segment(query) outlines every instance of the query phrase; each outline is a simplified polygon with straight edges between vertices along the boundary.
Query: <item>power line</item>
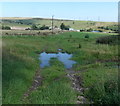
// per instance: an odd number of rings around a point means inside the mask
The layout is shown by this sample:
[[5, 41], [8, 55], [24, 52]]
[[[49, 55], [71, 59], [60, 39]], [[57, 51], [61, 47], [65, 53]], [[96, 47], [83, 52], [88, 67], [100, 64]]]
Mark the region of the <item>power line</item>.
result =
[[98, 21], [100, 21], [100, 16], [98, 16]]

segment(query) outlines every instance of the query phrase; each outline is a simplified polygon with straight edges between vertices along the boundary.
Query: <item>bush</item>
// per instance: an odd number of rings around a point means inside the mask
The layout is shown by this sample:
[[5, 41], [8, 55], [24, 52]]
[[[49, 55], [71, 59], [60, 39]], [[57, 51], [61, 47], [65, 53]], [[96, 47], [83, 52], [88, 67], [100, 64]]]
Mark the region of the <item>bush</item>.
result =
[[62, 30], [66, 27], [65, 26], [63, 22], [60, 26], [60, 27]]
[[49, 29], [49, 27], [44, 25], [41, 27], [40, 26], [40, 30], [42, 30]]
[[83, 29], [80, 29], [80, 32], [85, 32], [87, 30]]
[[103, 26], [99, 27], [97, 28], [99, 29], [105, 29], [105, 27]]
[[118, 39], [120, 39], [120, 36], [118, 35], [110, 35], [112, 36], [107, 36], [101, 37], [96, 40], [96, 43], [105, 44], [118, 44]]
[[81, 44], [79, 44], [79, 48], [81, 48]]
[[67, 26], [63, 29], [65, 30], [69, 30], [69, 27]]
[[34, 23], [31, 27], [32, 30], [37, 30], [38, 28]]
[[42, 27], [36, 26], [34, 23], [31, 27], [32, 30], [44, 30], [49, 29], [49, 27], [44, 25]]
[[94, 29], [90, 28], [86, 30], [88, 31], [86, 32], [89, 32], [94, 31], [92, 30]]
[[30, 28], [26, 28], [25, 30], [32, 30]]
[[69, 35], [71, 39], [72, 37], [71, 33], [70, 35]]
[[85, 38], [89, 38], [89, 35], [87, 34], [86, 33]]
[[109, 26], [104, 27], [102, 26], [97, 28], [101, 29], [114, 31], [117, 33], [118, 31], [118, 25], [111, 25]]
[[7, 26], [2, 26], [2, 29], [5, 30], [11, 30], [11, 27]]
[[87, 96], [93, 101], [94, 101], [95, 104], [119, 104], [120, 103], [119, 98], [120, 98], [120, 94], [118, 92], [118, 85], [113, 80], [111, 81], [105, 81], [105, 83], [96, 83], [96, 85], [93, 85], [88, 92], [88, 95]]
[[70, 26], [63, 25], [65, 24], [63, 22], [60, 26], [61, 29], [64, 30], [69, 30]]

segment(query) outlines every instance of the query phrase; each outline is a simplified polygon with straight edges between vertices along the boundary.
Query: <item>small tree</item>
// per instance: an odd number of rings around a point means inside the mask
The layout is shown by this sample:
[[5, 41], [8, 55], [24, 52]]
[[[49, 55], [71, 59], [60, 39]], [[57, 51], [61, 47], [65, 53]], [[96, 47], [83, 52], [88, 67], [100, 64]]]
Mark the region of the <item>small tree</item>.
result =
[[63, 22], [60, 26], [61, 29], [64, 30], [69, 30], [70, 26], [63, 25], [65, 24]]
[[2, 29], [5, 30], [10, 30], [12, 29], [8, 26], [2, 26]]
[[65, 26], [63, 22], [60, 26], [60, 27], [63, 31], [65, 28]]
[[38, 29], [36, 25], [34, 23], [31, 27], [32, 30], [37, 30]]

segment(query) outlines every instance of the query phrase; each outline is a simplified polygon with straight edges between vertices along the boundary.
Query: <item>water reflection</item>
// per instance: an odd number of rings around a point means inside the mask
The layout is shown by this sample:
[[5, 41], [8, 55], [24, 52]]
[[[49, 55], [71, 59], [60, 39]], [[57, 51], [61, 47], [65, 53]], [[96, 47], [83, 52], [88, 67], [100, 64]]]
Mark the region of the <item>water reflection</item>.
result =
[[72, 57], [72, 54], [64, 53], [59, 52], [57, 53], [48, 53], [44, 52], [40, 54], [40, 58], [39, 58], [41, 62], [40, 67], [43, 68], [46, 66], [50, 66], [49, 62], [51, 58], [56, 58], [64, 64], [65, 68], [70, 69], [68, 68], [72, 68], [73, 64], [77, 63], [76, 62], [72, 60], [69, 59]]

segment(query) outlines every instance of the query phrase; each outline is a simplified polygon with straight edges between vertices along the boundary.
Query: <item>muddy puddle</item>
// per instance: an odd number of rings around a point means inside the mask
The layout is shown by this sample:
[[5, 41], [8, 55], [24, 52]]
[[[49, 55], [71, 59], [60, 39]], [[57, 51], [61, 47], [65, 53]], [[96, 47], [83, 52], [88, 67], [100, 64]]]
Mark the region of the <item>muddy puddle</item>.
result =
[[40, 65], [41, 68], [43, 68], [47, 66], [50, 66], [50, 63], [49, 62], [51, 58], [56, 58], [61, 62], [63, 63], [65, 68], [68, 69], [72, 68], [73, 64], [76, 64], [76, 62], [72, 60], [69, 59], [74, 55], [71, 54], [59, 52], [57, 53], [50, 53], [42, 52], [41, 54], [40, 52], [40, 57], [39, 58], [41, 62]]

